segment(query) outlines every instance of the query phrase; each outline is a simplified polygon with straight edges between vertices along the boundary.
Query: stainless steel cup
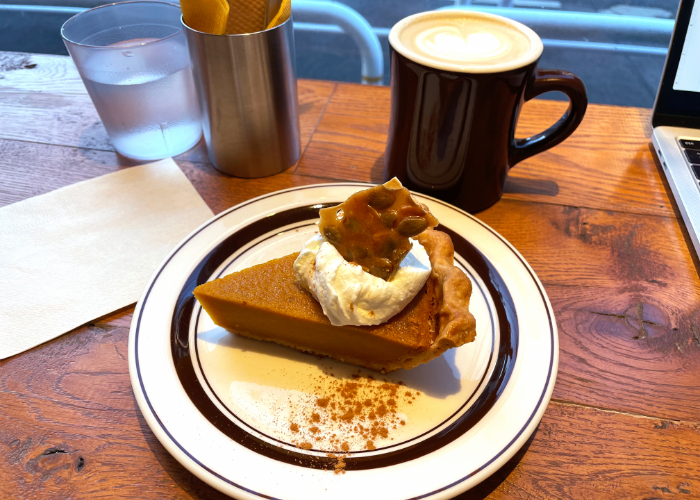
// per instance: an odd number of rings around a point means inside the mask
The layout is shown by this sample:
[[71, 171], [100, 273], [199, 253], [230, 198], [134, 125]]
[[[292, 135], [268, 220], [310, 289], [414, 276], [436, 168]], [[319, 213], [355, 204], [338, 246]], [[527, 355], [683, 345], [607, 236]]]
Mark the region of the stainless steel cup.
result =
[[187, 26], [183, 20], [198, 95], [202, 112], [202, 126], [210, 160], [218, 170], [229, 175], [248, 178], [263, 177], [280, 173], [294, 164], [299, 158], [301, 149], [298, 116], [293, 27], [291, 18], [275, 28], [255, 33], [236, 35], [213, 35], [197, 31]]

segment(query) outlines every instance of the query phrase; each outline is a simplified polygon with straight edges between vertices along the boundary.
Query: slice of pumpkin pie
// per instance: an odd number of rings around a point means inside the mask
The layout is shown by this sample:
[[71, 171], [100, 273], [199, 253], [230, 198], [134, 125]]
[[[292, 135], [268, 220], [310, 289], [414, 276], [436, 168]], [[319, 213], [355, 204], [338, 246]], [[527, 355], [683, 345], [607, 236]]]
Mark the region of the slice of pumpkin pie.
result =
[[466, 275], [453, 265], [454, 249], [448, 234], [432, 229], [438, 222], [423, 206], [412, 201], [406, 189], [392, 182], [355, 194], [345, 203], [321, 213], [320, 234], [310, 240], [300, 254], [294, 254], [251, 267], [196, 287], [194, 294], [215, 323], [231, 332], [257, 339], [271, 341], [303, 351], [384, 372], [404, 368], [409, 369], [439, 356], [448, 349], [473, 341], [475, 337], [475, 320], [468, 310], [472, 286]]

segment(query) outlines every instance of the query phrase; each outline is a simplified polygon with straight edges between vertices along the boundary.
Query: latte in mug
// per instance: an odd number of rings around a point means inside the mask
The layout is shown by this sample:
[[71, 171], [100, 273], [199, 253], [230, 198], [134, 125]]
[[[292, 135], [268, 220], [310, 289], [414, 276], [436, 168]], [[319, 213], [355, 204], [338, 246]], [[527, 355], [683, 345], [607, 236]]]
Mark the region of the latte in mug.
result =
[[494, 72], [521, 67], [531, 63], [539, 58], [543, 48], [541, 40], [533, 31], [523, 25], [503, 18], [456, 15], [450, 10], [412, 16], [397, 23], [390, 32], [389, 39], [393, 48], [404, 56], [414, 61], [431, 67], [458, 72]]
[[[440, 198], [473, 213], [489, 207], [501, 197], [509, 168], [517, 163], [554, 146], [568, 137], [582, 120], [587, 106], [586, 88], [576, 75], [560, 70], [536, 70], [543, 48], [542, 42], [535, 32], [520, 23], [495, 15], [465, 10], [446, 10], [416, 14], [398, 22], [390, 31], [392, 100], [389, 133], [384, 160], [384, 178], [396, 177], [408, 188]], [[526, 139], [513, 138], [522, 103], [548, 91], [561, 91], [569, 97], [571, 104], [566, 114], [550, 129]]]

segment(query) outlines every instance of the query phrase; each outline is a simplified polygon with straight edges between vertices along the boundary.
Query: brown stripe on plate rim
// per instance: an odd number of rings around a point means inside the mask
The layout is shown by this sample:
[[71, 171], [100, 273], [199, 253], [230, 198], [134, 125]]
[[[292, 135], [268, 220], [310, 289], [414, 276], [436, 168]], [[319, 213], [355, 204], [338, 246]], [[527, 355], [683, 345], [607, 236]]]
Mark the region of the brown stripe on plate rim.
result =
[[[332, 469], [336, 461], [329, 457], [312, 455], [280, 447], [251, 434], [220, 411], [200, 384], [193, 367], [189, 342], [190, 327], [195, 301], [192, 292], [196, 286], [206, 282], [227, 259], [242, 247], [255, 239], [289, 225], [318, 218], [318, 210], [336, 203], [299, 207], [281, 211], [255, 221], [237, 231], [221, 242], [204, 257], [188, 278], [180, 293], [173, 316], [171, 332], [171, 343], [173, 359], [179, 379], [189, 398], [206, 419], [221, 432], [238, 443], [255, 452], [277, 461], [314, 469]], [[423, 441], [378, 455], [365, 455], [355, 452], [345, 460], [347, 470], [363, 470], [391, 466], [415, 459], [438, 450], [462, 435], [474, 426], [494, 405], [508, 381], [514, 364], [517, 347], [517, 318], [510, 294], [497, 271], [479, 251], [462, 237], [445, 226], [441, 226], [441, 230], [449, 234], [458, 253], [468, 262], [481, 278], [494, 302], [500, 325], [499, 337], [500, 343], [496, 363], [483, 391], [466, 412], [439, 433]]]

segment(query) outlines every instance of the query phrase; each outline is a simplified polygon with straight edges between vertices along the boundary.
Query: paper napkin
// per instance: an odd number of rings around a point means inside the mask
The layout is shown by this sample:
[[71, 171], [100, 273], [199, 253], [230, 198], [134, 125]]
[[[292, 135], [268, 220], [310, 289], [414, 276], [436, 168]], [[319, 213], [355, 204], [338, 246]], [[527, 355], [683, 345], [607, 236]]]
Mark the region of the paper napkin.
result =
[[126, 169], [0, 208], [0, 360], [12, 356], [63, 334], [90, 321], [136, 302], [157, 266], [183, 238], [214, 215], [173, 160], [169, 159], [150, 164]]

